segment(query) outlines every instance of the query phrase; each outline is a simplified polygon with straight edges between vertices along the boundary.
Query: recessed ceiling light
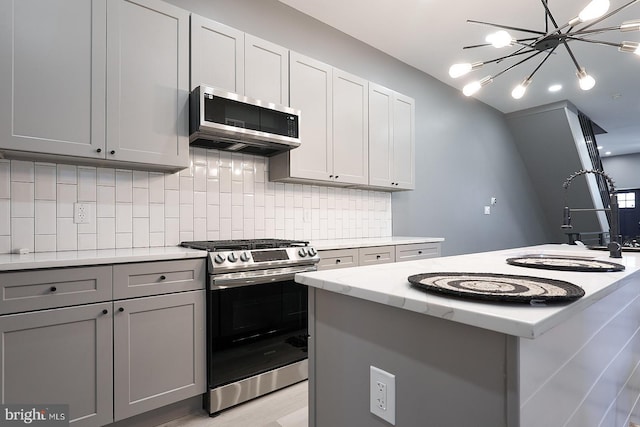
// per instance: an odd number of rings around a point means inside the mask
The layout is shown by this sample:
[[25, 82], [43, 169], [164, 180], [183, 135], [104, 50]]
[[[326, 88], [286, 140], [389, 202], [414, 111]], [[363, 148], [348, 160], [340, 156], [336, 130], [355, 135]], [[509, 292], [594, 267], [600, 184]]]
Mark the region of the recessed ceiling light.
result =
[[605, 151], [605, 155], [607, 155], [607, 156], [612, 154], [611, 151], [607, 151], [606, 153]]
[[600, 150], [604, 147], [602, 146], [597, 146], [597, 149]]
[[553, 84], [555, 85], [552, 85], [547, 89], [551, 92], [556, 92], [561, 90], [562, 89], [562, 85], [558, 84]]

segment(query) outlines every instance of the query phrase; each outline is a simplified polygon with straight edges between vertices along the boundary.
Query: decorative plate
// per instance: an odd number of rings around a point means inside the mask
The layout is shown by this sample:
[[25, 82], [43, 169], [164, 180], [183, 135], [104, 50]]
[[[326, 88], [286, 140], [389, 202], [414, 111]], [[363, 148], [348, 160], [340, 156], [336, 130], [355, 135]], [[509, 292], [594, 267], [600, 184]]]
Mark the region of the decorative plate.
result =
[[413, 275], [408, 277], [409, 282], [414, 286], [426, 291], [438, 294], [478, 300], [523, 303], [543, 303], [572, 301], [584, 296], [584, 290], [574, 284], [559, 280], [525, 276], [484, 273], [448, 273], [428, 273]]
[[524, 267], [565, 271], [588, 272], [608, 272], [623, 271], [625, 267], [619, 264], [610, 262], [592, 259], [581, 259], [569, 257], [555, 256], [533, 256], [529, 255], [527, 256], [509, 258], [506, 260], [508, 264]]

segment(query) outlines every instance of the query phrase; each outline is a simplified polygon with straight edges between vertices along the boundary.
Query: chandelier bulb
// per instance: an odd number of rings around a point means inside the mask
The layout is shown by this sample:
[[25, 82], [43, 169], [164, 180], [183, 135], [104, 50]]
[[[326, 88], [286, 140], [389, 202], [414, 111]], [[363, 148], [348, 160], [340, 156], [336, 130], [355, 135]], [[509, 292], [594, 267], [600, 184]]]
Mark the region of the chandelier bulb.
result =
[[610, 4], [609, 0], [593, 0], [579, 13], [578, 18], [580, 22], [584, 22], [596, 19], [602, 16], [608, 11]]
[[468, 84], [463, 87], [463, 94], [468, 97], [471, 96], [480, 90], [484, 86], [492, 82], [493, 80], [491, 76], [487, 76], [482, 79], [477, 81], [474, 81]]
[[594, 78], [588, 74], [584, 68], [580, 68], [580, 69], [576, 74], [579, 79], [579, 85], [581, 89], [586, 91], [591, 89], [595, 86], [595, 82], [596, 83]]
[[640, 56], [640, 43], [637, 42], [623, 41], [619, 48], [619, 51], [624, 52], [628, 52], [633, 53]]
[[514, 99], [521, 99], [524, 95], [526, 91], [527, 88], [531, 82], [531, 79], [527, 78], [526, 77], [523, 81], [514, 88], [511, 94]]
[[512, 45], [513, 39], [511, 35], [507, 31], [503, 30], [498, 31], [487, 35], [485, 39], [487, 43], [493, 44], [492, 45], [497, 48], [500, 48]]
[[620, 25], [619, 30], [622, 32], [636, 31], [640, 31], [640, 20], [633, 20], [629, 21], [625, 21]]
[[460, 63], [452, 65], [449, 69], [449, 75], [453, 78], [457, 78], [467, 74], [471, 71], [482, 67], [485, 64], [482, 62], [477, 62], [473, 63]]

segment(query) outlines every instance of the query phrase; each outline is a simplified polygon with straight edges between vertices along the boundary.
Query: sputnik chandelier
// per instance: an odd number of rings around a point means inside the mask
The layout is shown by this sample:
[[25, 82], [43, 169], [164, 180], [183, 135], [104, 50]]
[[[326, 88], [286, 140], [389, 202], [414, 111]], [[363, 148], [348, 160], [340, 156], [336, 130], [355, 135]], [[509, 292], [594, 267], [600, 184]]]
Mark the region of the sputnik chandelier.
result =
[[[593, 28], [598, 24], [611, 16], [632, 5], [640, 0], [632, 0], [609, 13], [610, 0], [593, 0], [574, 18], [559, 27], [548, 6], [548, 0], [540, 0], [545, 11], [545, 31], [522, 28], [472, 20], [466, 22], [492, 26], [501, 30], [486, 36], [486, 43], [464, 47], [463, 49], [477, 48], [487, 46], [492, 46], [496, 48], [514, 47], [517, 49], [506, 55], [486, 61], [471, 63], [461, 63], [452, 65], [449, 70], [450, 77], [458, 78], [489, 63], [499, 63], [507, 59], [525, 56], [521, 60], [497, 73], [472, 82], [464, 86], [463, 94], [469, 97], [501, 75], [515, 67], [543, 53], [547, 54], [533, 71], [512, 90], [512, 97], [516, 99], [522, 98], [531, 82], [534, 75], [554, 52], [561, 46], [565, 48], [576, 67], [579, 85], [582, 90], [590, 90], [596, 83], [594, 78], [579, 64], [568, 43], [577, 41], [617, 47], [622, 52], [630, 52], [640, 56], [640, 43], [629, 41], [617, 43], [590, 38], [609, 31], [619, 31], [623, 32], [640, 31], [640, 20], [626, 21], [617, 26], [609, 27]], [[517, 39], [513, 38], [507, 30], [528, 33], [528, 37]]]

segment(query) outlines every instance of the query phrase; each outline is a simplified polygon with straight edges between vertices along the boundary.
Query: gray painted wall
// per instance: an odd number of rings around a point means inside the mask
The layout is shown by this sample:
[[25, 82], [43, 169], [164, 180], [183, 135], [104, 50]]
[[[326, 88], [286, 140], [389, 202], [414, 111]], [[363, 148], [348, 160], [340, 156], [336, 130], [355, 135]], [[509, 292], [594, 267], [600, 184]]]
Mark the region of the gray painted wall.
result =
[[640, 188], [640, 153], [621, 156], [606, 157], [602, 158], [604, 170], [611, 176], [615, 183], [617, 189], [633, 189]]
[[[461, 93], [429, 76], [353, 38], [274, 0], [168, 0], [181, 7], [291, 49], [415, 98], [416, 106], [416, 191], [393, 194], [393, 234], [444, 237], [443, 254], [448, 255], [514, 247], [547, 242], [546, 225], [530, 180], [501, 113], [477, 101], [465, 98]], [[483, 215], [483, 206], [488, 205], [491, 197], [497, 197], [498, 203], [489, 215]]]

